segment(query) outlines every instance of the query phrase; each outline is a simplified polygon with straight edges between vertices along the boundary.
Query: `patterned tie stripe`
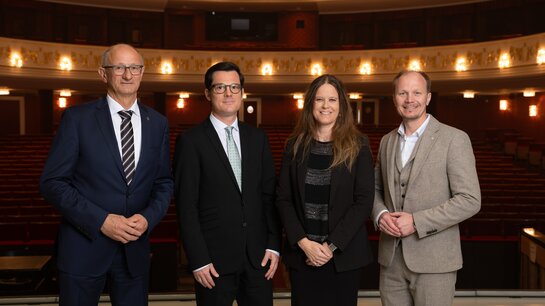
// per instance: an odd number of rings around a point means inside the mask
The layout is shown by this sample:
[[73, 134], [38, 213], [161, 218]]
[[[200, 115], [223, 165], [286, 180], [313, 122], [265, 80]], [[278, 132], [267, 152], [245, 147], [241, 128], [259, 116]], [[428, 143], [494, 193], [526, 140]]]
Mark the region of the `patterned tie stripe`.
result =
[[228, 158], [235, 176], [236, 180], [240, 190], [242, 190], [241, 179], [241, 161], [239, 153], [232, 135], [233, 126], [229, 126], [225, 128], [227, 139], [227, 152]]
[[118, 114], [122, 117], [121, 130], [121, 135], [122, 157], [123, 167], [127, 184], [128, 186], [131, 183], [134, 175], [135, 168], [134, 145], [134, 138], [132, 125], [131, 121], [132, 111], [119, 111]]

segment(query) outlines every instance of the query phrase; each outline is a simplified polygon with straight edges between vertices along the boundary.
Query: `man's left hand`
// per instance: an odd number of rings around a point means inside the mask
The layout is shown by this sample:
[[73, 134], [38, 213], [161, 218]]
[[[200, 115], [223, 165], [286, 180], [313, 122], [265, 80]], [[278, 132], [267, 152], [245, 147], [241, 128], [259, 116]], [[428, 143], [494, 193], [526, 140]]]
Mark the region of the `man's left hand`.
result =
[[136, 214], [132, 216], [128, 219], [132, 228], [140, 232], [141, 235], [147, 230], [148, 226], [148, 222], [145, 217], [140, 214]]
[[269, 280], [273, 278], [279, 263], [279, 256], [276, 254], [270, 251], [266, 250], [262, 261], [261, 264], [262, 267], [265, 267], [268, 261], [270, 261], [270, 266], [265, 276], [266, 279]]
[[404, 212], [395, 212], [390, 214], [396, 218], [395, 222], [397, 226], [401, 233], [401, 237], [405, 237], [410, 235], [414, 233], [416, 230], [413, 224], [413, 218], [412, 214]]

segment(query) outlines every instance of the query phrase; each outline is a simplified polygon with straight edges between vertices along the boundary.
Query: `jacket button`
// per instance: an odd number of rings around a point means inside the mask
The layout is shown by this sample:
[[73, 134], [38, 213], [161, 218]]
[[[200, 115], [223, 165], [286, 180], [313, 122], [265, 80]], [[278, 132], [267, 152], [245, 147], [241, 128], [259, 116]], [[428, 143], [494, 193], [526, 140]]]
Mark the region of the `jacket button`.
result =
[[405, 198], [405, 194], [401, 194], [403, 195], [400, 197]]
[[242, 224], [243, 227], [246, 227], [247, 225], [246, 221], [245, 223], [244, 221]]
[[403, 183], [401, 183], [401, 187], [404, 187], [406, 185]]

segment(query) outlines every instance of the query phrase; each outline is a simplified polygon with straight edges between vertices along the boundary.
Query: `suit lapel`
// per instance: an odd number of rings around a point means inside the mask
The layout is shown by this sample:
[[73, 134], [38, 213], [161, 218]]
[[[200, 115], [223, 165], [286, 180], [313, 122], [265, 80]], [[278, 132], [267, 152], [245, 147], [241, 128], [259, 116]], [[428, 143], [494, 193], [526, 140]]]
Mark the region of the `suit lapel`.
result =
[[298, 187], [300, 192], [299, 192], [301, 203], [305, 203], [304, 191], [305, 189], [305, 181], [307, 170], [308, 157], [304, 157], [300, 163], [296, 162], [301, 158], [302, 153], [298, 153], [295, 160], [292, 162], [295, 162], [297, 166], [296, 167], [296, 171]]
[[435, 118], [430, 116], [430, 120], [422, 136], [422, 138], [416, 148], [415, 147], [416, 152], [413, 152], [414, 160], [407, 188], [409, 188], [412, 181], [417, 178], [434, 144], [437, 139], [437, 131], [439, 130], [439, 126], [438, 122]]
[[[231, 178], [233, 183], [240, 193], [240, 190], [230, 163], [228, 159], [227, 155], [222, 145], [218, 135], [216, 131], [209, 118], [205, 122], [205, 132], [214, 149], [225, 169]], [[242, 131], [241, 133], [241, 144], [242, 142]], [[243, 154], [244, 156], [249, 154]], [[240, 125], [239, 128], [240, 130]]]
[[111, 155], [114, 160], [120, 175], [124, 178], [125, 177], [121, 161], [121, 157], [118, 146], [116, 138], [115, 139], [114, 129], [109, 108], [106, 99], [102, 99], [97, 106], [97, 110], [95, 114], [96, 119], [100, 130], [106, 143]]
[[151, 135], [150, 126], [150, 120], [148, 110], [140, 105], [139, 101], [137, 101], [140, 113], [141, 127], [141, 137], [140, 154], [138, 164], [136, 165], [134, 177], [132, 182], [129, 187], [137, 185], [135, 184], [142, 176], [144, 171], [142, 171], [144, 166], [148, 164], [144, 160], [152, 156], [148, 156], [149, 151], [147, 150]]
[[[396, 156], [399, 150], [399, 141], [398, 137], [397, 130], [395, 130], [390, 133], [387, 143], [387, 150], [386, 148], [387, 156], [387, 170], [388, 188], [385, 190], [389, 190], [388, 194], [392, 203], [395, 203], [395, 196], [393, 196], [391, 192], [395, 191], [395, 186], [394, 179], [396, 170], [397, 172], [396, 160]], [[396, 205], [394, 204], [394, 208]]]
[[[247, 126], [243, 123], [239, 121], [238, 123], [240, 139], [241, 153], [242, 156], [241, 161], [241, 180], [242, 190], [244, 190], [244, 185], [245, 178], [250, 177], [246, 172], [250, 169], [244, 165], [250, 165], [249, 160], [251, 155], [250, 152], [249, 147], [252, 141], [248, 139], [249, 137]], [[236, 184], [236, 179], [233, 172], [233, 178], [235, 178], [235, 182]]]

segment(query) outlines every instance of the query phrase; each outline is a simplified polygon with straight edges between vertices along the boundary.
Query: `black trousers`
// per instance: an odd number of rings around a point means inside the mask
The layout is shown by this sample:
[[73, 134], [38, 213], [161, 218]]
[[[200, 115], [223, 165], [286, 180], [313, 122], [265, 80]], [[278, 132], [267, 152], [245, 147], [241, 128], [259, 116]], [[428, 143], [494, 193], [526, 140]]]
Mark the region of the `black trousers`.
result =
[[227, 274], [220, 274], [219, 278], [214, 278], [215, 286], [211, 289], [204, 287], [195, 281], [196, 302], [198, 306], [232, 306], [235, 299], [239, 306], [273, 306], [272, 285], [272, 281], [265, 278], [265, 274], [268, 269], [268, 265], [262, 269], [255, 269], [246, 257], [244, 263], [238, 272]]
[[357, 269], [344, 272], [335, 272], [334, 262], [330, 261], [325, 265], [321, 267], [303, 266], [298, 269], [290, 268], [289, 272], [292, 290], [291, 297], [291, 305], [295, 306], [357, 306], [357, 294], [359, 289], [362, 272], [362, 268]]

